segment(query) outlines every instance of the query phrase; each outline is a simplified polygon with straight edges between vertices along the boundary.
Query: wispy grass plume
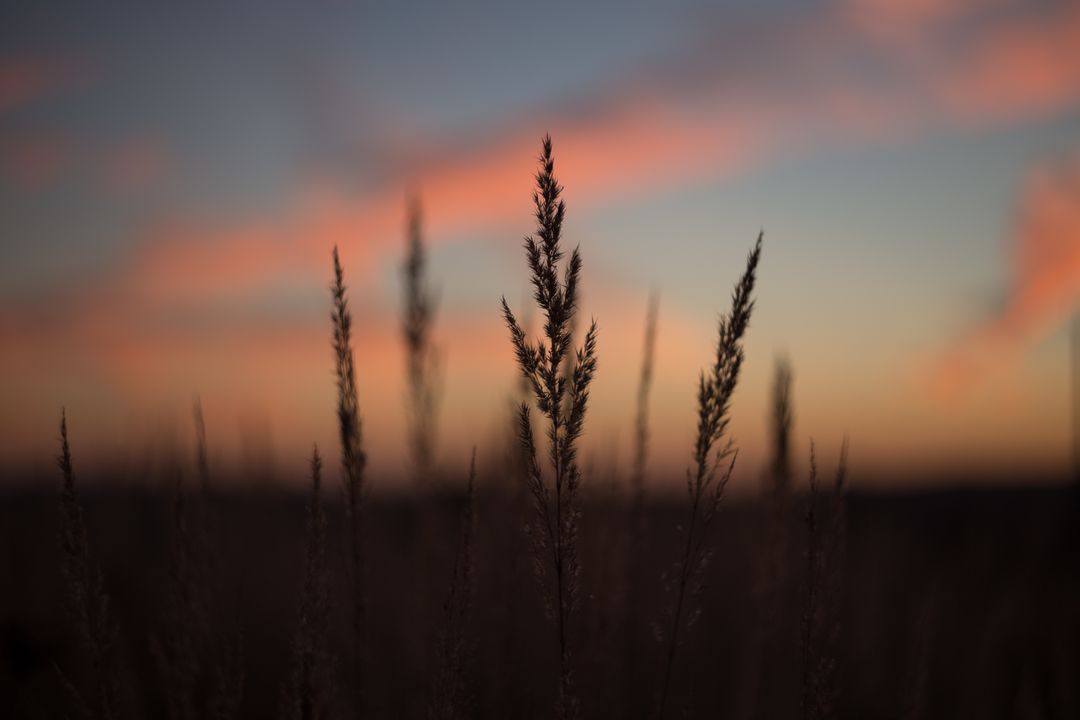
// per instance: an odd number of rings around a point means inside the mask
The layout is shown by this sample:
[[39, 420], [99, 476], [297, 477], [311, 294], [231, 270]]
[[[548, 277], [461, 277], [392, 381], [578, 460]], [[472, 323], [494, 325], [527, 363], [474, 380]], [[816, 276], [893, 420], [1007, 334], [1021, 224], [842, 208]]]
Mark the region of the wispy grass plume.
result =
[[201, 490], [192, 524], [195, 534], [196, 577], [202, 584], [201, 592], [195, 593], [203, 599], [202, 631], [203, 683], [207, 685], [206, 714], [215, 720], [231, 720], [237, 716], [243, 699], [246, 676], [243, 636], [239, 626], [239, 619], [235, 618], [230, 627], [222, 627], [220, 620], [211, 617], [222, 603], [223, 578], [217, 556], [221, 549], [220, 512], [213, 489], [208, 456], [205, 421], [201, 401], [197, 396], [193, 405], [193, 420], [195, 431], [195, 462]]
[[649, 429], [648, 422], [649, 398], [651, 391], [654, 368], [655, 347], [659, 304], [659, 295], [654, 291], [649, 298], [646, 318], [642, 362], [640, 373], [636, 405], [632, 486], [636, 506], [640, 506], [641, 498], [644, 490], [645, 478], [648, 456]]
[[406, 348], [406, 370], [409, 398], [409, 436], [416, 477], [422, 482], [430, 471], [436, 436], [439, 395], [439, 358], [431, 337], [436, 306], [434, 295], [427, 278], [427, 253], [423, 242], [421, 205], [418, 198], [412, 197], [408, 210], [407, 251], [402, 270], [404, 294], [403, 334]]
[[337, 246], [333, 250], [334, 283], [331, 287], [333, 302], [332, 320], [337, 384], [337, 410], [342, 459], [351, 590], [352, 630], [352, 660], [353, 668], [352, 687], [355, 716], [362, 717], [364, 713], [366, 670], [364, 639], [366, 607], [364, 574], [365, 570], [363, 539], [363, 495], [366, 458], [361, 441], [361, 428], [351, 340], [351, 319]]
[[789, 568], [789, 537], [788, 524], [791, 477], [791, 430], [794, 419], [792, 400], [793, 372], [788, 358], [780, 356], [775, 361], [768, 428], [771, 445], [771, 460], [765, 475], [762, 509], [760, 544], [756, 561], [753, 595], [758, 624], [750, 645], [745, 688], [747, 701], [757, 709], [752, 715], [767, 716], [769, 703], [774, 701], [775, 694], [772, 690], [772, 676], [782, 658], [776, 656], [779, 649], [787, 595]]
[[76, 487], [66, 421], [66, 411], [62, 411], [60, 426], [60, 453], [56, 459], [62, 475], [60, 499], [60, 535], [61, 567], [67, 604], [81, 645], [89, 665], [90, 697], [84, 697], [61, 672], [61, 680], [72, 696], [75, 704], [83, 715], [101, 720], [111, 720], [120, 717], [120, 676], [115, 657], [115, 633], [109, 618], [109, 599], [104, 589], [102, 574], [91, 560], [83, 515]]
[[326, 519], [321, 496], [321, 473], [322, 463], [317, 446], [313, 450], [311, 461], [311, 482], [307, 513], [307, 542], [305, 572], [299, 614], [299, 620], [293, 644], [293, 657], [291, 675], [285, 691], [283, 717], [287, 720], [320, 720], [329, 716], [334, 695], [333, 680], [333, 661], [328, 649], [329, 611], [328, 575], [326, 561]]
[[835, 716], [838, 696], [837, 669], [837, 650], [840, 628], [838, 608], [843, 562], [846, 523], [844, 504], [847, 457], [847, 443], [846, 438], [842, 446], [831, 498], [831, 507], [823, 509], [814, 446], [811, 442], [810, 461], [810, 491], [805, 519], [807, 536], [806, 559], [806, 592], [801, 634], [802, 656], [802, 688], [801, 709], [803, 720], [821, 720]]
[[649, 443], [649, 401], [653, 379], [659, 296], [655, 291], [649, 297], [645, 320], [643, 350], [637, 393], [634, 423], [634, 443], [629, 492], [629, 511], [623, 531], [623, 540], [621, 544], [622, 584], [616, 587], [621, 591], [618, 606], [622, 615], [622, 649], [623, 715], [632, 716], [637, 709], [638, 689], [635, 685], [640, 671], [640, 654], [636, 650], [642, 609], [641, 596], [645, 584], [641, 559], [644, 555], [648, 532], [645, 508], [645, 490]]
[[785, 357], [778, 357], [776, 361], [772, 391], [772, 407], [770, 429], [773, 453], [772, 470], [773, 490], [777, 495], [786, 492], [791, 483], [791, 469], [790, 446], [791, 430], [794, 419], [791, 396], [793, 380], [793, 374], [790, 361]]
[[472, 716], [466, 678], [475, 645], [469, 635], [469, 624], [472, 612], [474, 585], [474, 556], [473, 541], [476, 523], [475, 504], [476, 451], [474, 446], [469, 473], [466, 500], [460, 522], [460, 537], [455, 555], [449, 592], [444, 605], [444, 624], [438, 639], [437, 663], [428, 715], [430, 720], [463, 720]]
[[[708, 373], [703, 371], [699, 378], [697, 436], [693, 452], [693, 470], [687, 469], [687, 489], [691, 506], [688, 521], [681, 529], [683, 547], [669, 579], [669, 589], [675, 598], [668, 611], [670, 616], [657, 716], [664, 718], [680, 635], [695, 622], [700, 610], [687, 608], [691, 598], [699, 593], [705, 570], [712, 553], [708, 540], [709, 527], [718, 509], [726, 486], [733, 470], [737, 452], [727, 435], [731, 399], [737, 384], [744, 356], [742, 339], [749, 323], [754, 304], [752, 297], [764, 234], [760, 234], [748, 257], [745, 272], [733, 291], [731, 311], [720, 318], [715, 362]], [[717, 473], [726, 460], [726, 468], [718, 478]]]
[[196, 437], [196, 468], [204, 496], [210, 494], [210, 474], [206, 435], [206, 428], [201, 399], [196, 397], [193, 404], [192, 414]]
[[768, 514], [765, 523], [764, 561], [759, 572], [759, 592], [766, 635], [772, 631], [780, 612], [779, 604], [787, 581], [788, 518], [792, 478], [791, 455], [791, 438], [794, 416], [792, 392], [793, 374], [789, 359], [780, 356], [776, 361], [772, 393], [772, 410], [770, 418], [770, 433], [772, 440], [772, 459], [768, 482], [766, 502]]
[[200, 540], [199, 517], [194, 518], [183, 480], [183, 474], [178, 467], [175, 472], [173, 507], [173, 531], [170, 546], [168, 595], [161, 630], [152, 640], [152, 650], [162, 679], [167, 717], [171, 720], [193, 720], [198, 717], [196, 693], [203, 669], [203, 661], [209, 636], [207, 610], [207, 589], [202, 556], [204, 549]]
[[597, 325], [593, 320], [582, 345], [577, 351], [573, 370], [568, 377], [561, 370], [570, 359], [573, 319], [577, 309], [579, 280], [582, 263], [578, 248], [573, 249], [560, 277], [560, 263], [565, 254], [560, 243], [566, 204], [560, 199], [562, 188], [555, 179], [551, 137], [544, 137], [533, 198], [538, 228], [535, 235], [526, 237], [524, 244], [536, 302], [545, 318], [544, 338], [533, 344], [522, 329], [503, 297], [502, 308], [521, 373], [529, 381], [538, 411], [546, 418], [552, 481], [546, 482], [537, 458], [529, 406], [521, 405], [518, 419], [520, 438], [525, 458], [527, 483], [534, 502], [534, 514], [529, 526], [535, 571], [544, 593], [548, 616], [554, 621], [558, 638], [560, 675], [557, 716], [563, 718], [577, 717], [579, 705], [574, 686], [571, 639], [569, 625], [578, 605], [580, 567], [578, 555], [581, 474], [577, 464], [577, 442], [583, 430], [590, 385], [596, 370]]

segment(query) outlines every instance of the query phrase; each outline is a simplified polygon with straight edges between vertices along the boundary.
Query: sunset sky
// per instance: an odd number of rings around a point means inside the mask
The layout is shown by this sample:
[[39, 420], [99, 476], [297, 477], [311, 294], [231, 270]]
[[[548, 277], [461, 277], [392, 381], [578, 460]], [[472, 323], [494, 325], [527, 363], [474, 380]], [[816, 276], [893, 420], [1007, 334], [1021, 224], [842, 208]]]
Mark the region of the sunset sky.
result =
[[629, 466], [635, 393], [648, 292], [661, 295], [652, 418], [655, 474], [677, 479], [690, 458], [695, 376], [710, 361], [717, 320], [759, 229], [766, 237], [744, 375], [732, 409], [744, 487], [754, 482], [764, 460], [770, 378], [780, 353], [794, 364], [797, 449], [803, 457], [812, 436], [830, 461], [846, 433], [858, 483], [920, 482], [931, 471], [1065, 470], [1070, 461], [1069, 322], [1080, 298], [1080, 0], [770, 0], [766, 2], [495, 2], [261, 2], [213, 3], [98, 3], [68, 7], [7, 3], [0, 14], [0, 482], [52, 462], [61, 405], [68, 409], [74, 451], [88, 472], [119, 463], [133, 475], [171, 447], [190, 447], [190, 401], [202, 396], [215, 463], [240, 469], [273, 465], [279, 478], [290, 479], [314, 440], [336, 458], [329, 314], [330, 248], [339, 244], [351, 291], [364, 435], [376, 484], [406, 471], [400, 270], [408, 193], [421, 197], [431, 276], [440, 300], [435, 337], [445, 364], [438, 458], [456, 470], [476, 443], [483, 458], [502, 452], [516, 377], [498, 298], [527, 316], [527, 273], [520, 239], [532, 230], [530, 192], [541, 135], [550, 132], [568, 209], [565, 240], [582, 248], [584, 311], [599, 321], [599, 363], [586, 434], [586, 454], [597, 467]]

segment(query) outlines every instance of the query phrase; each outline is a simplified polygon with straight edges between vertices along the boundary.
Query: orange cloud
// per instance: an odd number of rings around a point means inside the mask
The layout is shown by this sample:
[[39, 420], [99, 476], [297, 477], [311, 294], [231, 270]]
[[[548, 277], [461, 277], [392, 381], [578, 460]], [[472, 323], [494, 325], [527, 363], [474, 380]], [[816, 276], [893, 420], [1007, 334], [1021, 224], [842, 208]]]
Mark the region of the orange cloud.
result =
[[1037, 169], [1028, 182], [1013, 239], [1011, 287], [1001, 309], [947, 350], [939, 360], [933, 372], [933, 387], [942, 397], [953, 398], [965, 393], [1003, 362], [1011, 359], [1020, 350], [1061, 324], [1080, 302], [1080, 153], [1065, 163]]
[[[546, 123], [517, 124], [506, 132], [492, 132], [487, 143], [423, 168], [418, 176], [434, 220], [445, 219], [456, 229], [494, 217], [519, 217], [526, 201], [519, 189], [521, 169], [534, 157], [537, 136], [549, 130], [555, 139], [561, 175], [579, 204], [632, 194], [642, 196], [703, 177], [720, 177], [787, 152], [799, 152], [825, 140], [870, 140], [912, 135], [928, 127], [960, 127], [1046, 116], [1080, 102], [1080, 5], [1071, 2], [1032, 9], [1002, 0], [842, 0], [827, 18], [807, 17], [792, 30], [762, 37], [760, 55], [781, 58], [775, 62], [750, 63], [735, 79], [716, 65], [716, 38], [700, 53], [690, 53], [666, 72], [630, 77], [582, 106], [551, 114]], [[890, 69], [892, 83], [869, 82], [844, 68], [868, 51]], [[948, 25], [972, 24], [961, 39], [938, 32]], [[791, 87], [792, 68], [814, 68], [795, 89]], [[874, 29], [882, 25], [904, 30], [887, 38]]]
[[[163, 220], [140, 229], [133, 256], [90, 292], [123, 305], [166, 308], [238, 298], [285, 287], [318, 287], [326, 282], [331, 247], [339, 245], [352, 283], [366, 283], [369, 273], [399, 253], [404, 224], [404, 195], [397, 187], [370, 194], [353, 195], [313, 184], [271, 216], [220, 222]], [[558, 173], [568, 187], [573, 208], [579, 208], [597, 200], [640, 190], [656, 183], [683, 181], [688, 174], [733, 171], [750, 151], [752, 139], [737, 136], [738, 129], [680, 121], [653, 108], [628, 108], [606, 128], [600, 123], [565, 127], [556, 140]], [[428, 168], [421, 185], [428, 235], [435, 243], [477, 227], [504, 228], [513, 243], [529, 228], [531, 180], [540, 133], [523, 132], [493, 147]]]
[[883, 39], [899, 39], [923, 32], [930, 28], [939, 27], [995, 6], [1007, 4], [1008, 0], [842, 0], [842, 12], [853, 20], [855, 24], [866, 32]]
[[1021, 118], [1054, 112], [1073, 104], [1080, 98], [1080, 4], [1069, 3], [1059, 10], [1003, 23], [982, 35], [955, 60], [942, 66], [939, 83], [946, 109], [964, 122]]

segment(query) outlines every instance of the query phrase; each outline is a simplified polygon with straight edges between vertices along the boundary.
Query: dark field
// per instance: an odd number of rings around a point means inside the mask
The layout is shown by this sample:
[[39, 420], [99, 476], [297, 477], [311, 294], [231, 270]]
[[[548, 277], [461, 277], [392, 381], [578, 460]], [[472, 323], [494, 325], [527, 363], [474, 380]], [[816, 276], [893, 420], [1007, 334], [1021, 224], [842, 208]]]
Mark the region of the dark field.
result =
[[[874, 495], [849, 491], [844, 500], [844, 547], [837, 593], [822, 595], [835, 645], [817, 652], [813, 662], [835, 663], [835, 715], [848, 718], [965, 717], [1071, 718], [1080, 716], [1080, 495], [1069, 488]], [[792, 497], [783, 526], [772, 523], [765, 504], [734, 496], [726, 500], [712, 528], [716, 552], [696, 604], [703, 611], [681, 642], [668, 710], [671, 717], [793, 718], [802, 716], [804, 650], [801, 631], [807, 598], [805, 496]], [[581, 525], [582, 599], [575, 630], [575, 677], [584, 717], [647, 717], [661, 672], [663, 644], [653, 637], [667, 598], [662, 577], [677, 553], [677, 525], [686, 518], [686, 497], [646, 501], [639, 528], [631, 533], [629, 505], [620, 495], [587, 491]], [[371, 496], [366, 512], [368, 717], [426, 717], [465, 497], [448, 493], [421, 498]], [[305, 498], [301, 493], [270, 490], [218, 496], [209, 504], [213, 526], [211, 635], [202, 655], [213, 658], [237, 626], [243, 638], [243, 696], [239, 714], [249, 718], [276, 717], [288, 672], [305, 564]], [[556, 648], [542, 610], [523, 528], [528, 512], [525, 495], [494, 491], [504, 480], [480, 476], [476, 498], [475, 593], [465, 635], [465, 691], [473, 718], [550, 717], [558, 677]], [[86, 681], [80, 648], [65, 607], [58, 542], [58, 494], [48, 490], [5, 494], [0, 505], [0, 716], [18, 718], [73, 716], [57, 667], [78, 686]], [[175, 527], [172, 495], [118, 490], [83, 494], [90, 552], [103, 571], [121, 674], [121, 717], [166, 717], [163, 683], [152, 648], [169, 603], [170, 551]], [[347, 714], [350, 670], [344, 520], [336, 482], [328, 479], [328, 572], [330, 607], [329, 652], [333, 659], [334, 716]], [[779, 588], [761, 583], [767, 537], [784, 537]], [[197, 684], [198, 699], [213, 692], [206, 675]]]

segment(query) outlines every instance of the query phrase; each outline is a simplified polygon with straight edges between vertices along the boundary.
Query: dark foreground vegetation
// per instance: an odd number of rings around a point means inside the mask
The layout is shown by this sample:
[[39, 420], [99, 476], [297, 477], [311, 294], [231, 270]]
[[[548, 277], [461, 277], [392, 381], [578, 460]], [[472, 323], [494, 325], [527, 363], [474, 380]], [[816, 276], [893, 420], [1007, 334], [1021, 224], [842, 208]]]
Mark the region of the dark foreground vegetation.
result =
[[[1070, 718], [1080, 713], [1080, 519], [1076, 494], [1064, 489], [846, 496], [847, 551], [835, 606], [836, 644], [825, 659], [836, 663], [836, 716], [850, 718]], [[736, 498], [722, 508], [716, 524], [716, 549], [698, 602], [705, 610], [685, 638], [670, 710], [672, 716], [802, 718], [803, 666], [802, 628], [807, 592], [805, 496], [793, 503], [786, 519], [785, 574], [775, 619], [762, 622], [759, 573], [769, 525], [766, 505]], [[684, 519], [683, 502], [651, 502], [645, 509], [637, 565], [642, 575], [636, 596], [628, 557], [630, 505], [620, 497], [589, 496], [581, 522], [582, 589], [576, 681], [583, 716], [603, 718], [647, 717], [658, 688], [665, 645], [653, 635], [665, 602], [662, 577], [681, 539], [673, 528]], [[427, 717], [433, 697], [465, 495], [447, 495], [421, 499], [372, 498], [369, 505], [369, 630], [367, 692], [369, 717]], [[224, 632], [208, 639], [202, 658], [218, 658], [237, 631], [241, 639], [242, 695], [235, 718], [277, 717], [293, 668], [293, 645], [306, 565], [306, 497], [271, 491], [260, 494], [223, 494], [214, 501], [220, 536], [213, 553], [218, 594], [208, 624]], [[470, 718], [548, 717], [557, 688], [559, 659], [542, 614], [520, 521], [524, 499], [491, 487], [502, 480], [481, 474], [477, 482], [473, 609], [463, 635], [463, 686]], [[4, 495], [0, 507], [0, 689], [5, 718], [76, 717], [56, 668], [86, 687], [82, 644], [71, 628], [59, 558], [55, 492]], [[167, 494], [115, 490], [85, 495], [87, 533], [104, 577], [111, 619], [115, 622], [121, 717], [169, 717], [169, 686], [153, 650], [170, 606], [170, 549], [175, 541], [174, 502]], [[335, 695], [329, 713], [343, 718], [349, 703], [347, 580], [342, 507], [337, 499], [327, 507], [330, 616], [327, 637]], [[193, 696], [200, 709], [217, 691], [212, 672], [195, 682]]]

